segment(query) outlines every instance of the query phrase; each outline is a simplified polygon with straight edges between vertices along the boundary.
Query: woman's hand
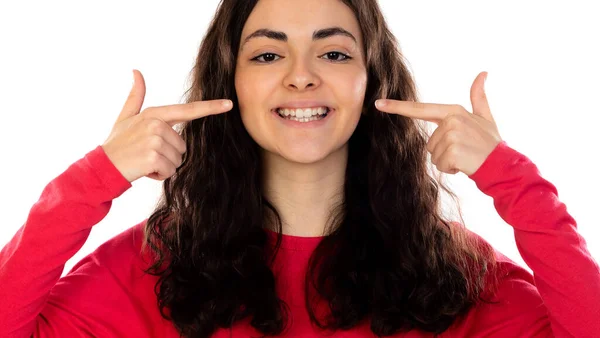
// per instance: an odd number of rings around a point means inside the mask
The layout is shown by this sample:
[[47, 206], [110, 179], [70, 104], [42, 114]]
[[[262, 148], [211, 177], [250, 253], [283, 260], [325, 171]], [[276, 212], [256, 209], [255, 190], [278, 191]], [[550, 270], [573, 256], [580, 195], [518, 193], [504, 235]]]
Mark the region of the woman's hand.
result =
[[476, 172], [496, 146], [502, 141], [495, 122], [490, 110], [484, 88], [487, 72], [481, 72], [476, 78], [471, 88], [470, 97], [473, 109], [473, 113], [468, 112], [465, 108], [460, 105], [436, 104], [394, 100], [376, 100], [376, 106], [380, 111], [424, 120], [438, 124], [427, 144], [427, 151], [432, 154], [432, 161], [439, 171], [455, 175], [459, 170], [469, 176]]
[[[109, 136], [102, 146], [107, 156], [123, 176], [130, 182], [144, 176], [157, 180], [163, 180], [173, 175], [182, 162], [182, 156], [186, 151], [186, 145], [182, 138], [172, 127], [176, 124], [215, 114], [226, 112], [232, 108], [231, 100], [220, 100], [198, 101], [189, 103], [147, 108], [140, 112], [146, 92], [145, 82], [141, 72], [134, 70], [134, 84], [121, 112], [116, 121]], [[230, 105], [223, 105], [228, 101]]]

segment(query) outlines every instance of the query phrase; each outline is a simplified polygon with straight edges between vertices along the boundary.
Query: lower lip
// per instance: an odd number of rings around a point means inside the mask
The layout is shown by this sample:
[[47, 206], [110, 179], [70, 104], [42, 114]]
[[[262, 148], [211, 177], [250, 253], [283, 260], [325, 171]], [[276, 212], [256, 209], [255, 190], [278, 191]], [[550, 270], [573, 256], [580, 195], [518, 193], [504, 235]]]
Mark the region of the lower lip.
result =
[[272, 115], [285, 125], [290, 127], [303, 128], [312, 128], [321, 126], [329, 120], [331, 115], [335, 113], [335, 109], [330, 109], [326, 116], [324, 118], [317, 120], [306, 122], [301, 122], [284, 118], [279, 115], [276, 110], [272, 110]]

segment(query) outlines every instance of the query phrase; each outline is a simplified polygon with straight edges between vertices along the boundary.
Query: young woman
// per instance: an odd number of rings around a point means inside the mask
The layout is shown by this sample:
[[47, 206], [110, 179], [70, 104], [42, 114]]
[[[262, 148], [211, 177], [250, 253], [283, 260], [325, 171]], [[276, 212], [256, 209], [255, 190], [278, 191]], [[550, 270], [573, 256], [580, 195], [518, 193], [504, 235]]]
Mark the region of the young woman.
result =
[[[48, 184], [23, 226], [0, 253], [0, 337], [246, 337], [286, 335], [292, 337], [358, 337], [381, 336], [404, 337], [590, 337], [599, 335], [600, 273], [564, 204], [558, 200], [556, 187], [541, 177], [535, 165], [501, 139], [484, 93], [485, 71], [477, 76], [471, 88], [472, 113], [458, 105], [419, 103], [414, 83], [375, 0], [222, 0], [199, 51], [186, 104], [147, 108], [140, 112], [145, 94], [144, 78], [134, 70], [134, 86], [107, 140]], [[429, 156], [441, 173], [466, 173], [483, 193], [493, 197], [496, 210], [514, 229], [518, 247], [533, 276], [497, 251], [461, 223], [443, 219], [438, 189], [448, 189], [428, 174]], [[65, 263], [83, 246], [93, 226], [107, 214], [113, 201], [142, 176], [164, 181], [163, 200], [150, 217], [108, 241], [78, 263], [65, 277], [59, 278]], [[427, 136], [423, 120], [438, 124], [431, 137]]]

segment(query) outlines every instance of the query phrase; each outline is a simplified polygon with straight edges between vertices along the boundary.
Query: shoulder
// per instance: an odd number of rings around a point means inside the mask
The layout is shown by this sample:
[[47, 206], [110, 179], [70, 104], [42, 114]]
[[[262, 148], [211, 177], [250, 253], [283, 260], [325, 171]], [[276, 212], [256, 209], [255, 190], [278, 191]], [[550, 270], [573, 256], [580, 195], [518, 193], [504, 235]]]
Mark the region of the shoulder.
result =
[[99, 269], [107, 269], [114, 277], [125, 276], [129, 276], [133, 274], [137, 274], [142, 275], [143, 269], [147, 268], [149, 260], [148, 255], [142, 253], [142, 244], [144, 240], [144, 229], [147, 219], [142, 221], [126, 229], [100, 245], [91, 253], [85, 257], [74, 266], [72, 271], [76, 270], [85, 265], [89, 266], [91, 265], [95, 266]]
[[53, 330], [67, 332], [76, 332], [66, 336], [81, 336], [84, 332], [106, 333], [99, 335], [138, 336], [149, 337], [158, 330], [159, 333], [165, 328], [170, 327], [168, 322], [162, 318], [156, 303], [154, 288], [158, 277], [144, 273], [144, 265], [140, 251], [145, 220], [120, 233], [102, 244], [94, 251], [83, 258], [63, 277], [53, 286], [42, 315], [47, 319], [46, 324], [53, 326]]
[[[488, 273], [488, 283], [493, 286], [493, 291], [486, 293], [473, 307], [467, 314], [453, 325], [454, 330], [460, 331], [460, 336], [485, 336], [489, 335], [498, 336], [533, 336], [544, 332], [549, 329], [550, 325], [545, 306], [536, 286], [532, 274], [527, 270], [495, 248], [479, 235], [465, 228], [470, 237], [481, 245], [487, 246], [493, 250], [495, 262]], [[465, 227], [458, 222], [457, 226]]]
[[491, 267], [489, 275], [499, 281], [498, 286], [505, 286], [515, 280], [519, 280], [525, 284], [530, 286], [537, 292], [532, 274], [527, 270], [494, 247], [482, 237], [458, 222], [453, 222], [453, 225], [461, 227], [470, 239], [480, 250], [484, 250], [484, 248], [492, 253], [494, 259], [494, 263]]

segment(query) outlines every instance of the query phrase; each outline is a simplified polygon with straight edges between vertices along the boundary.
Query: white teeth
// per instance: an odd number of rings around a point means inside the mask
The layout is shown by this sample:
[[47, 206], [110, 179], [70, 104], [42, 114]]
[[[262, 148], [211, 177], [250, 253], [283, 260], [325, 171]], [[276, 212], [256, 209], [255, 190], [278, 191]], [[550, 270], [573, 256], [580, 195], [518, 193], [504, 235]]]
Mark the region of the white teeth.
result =
[[294, 116], [298, 118], [309, 118], [313, 116], [326, 114], [325, 113], [327, 112], [327, 108], [323, 107], [320, 107], [316, 108], [293, 109], [278, 109], [278, 111], [281, 115], [288, 116]]

